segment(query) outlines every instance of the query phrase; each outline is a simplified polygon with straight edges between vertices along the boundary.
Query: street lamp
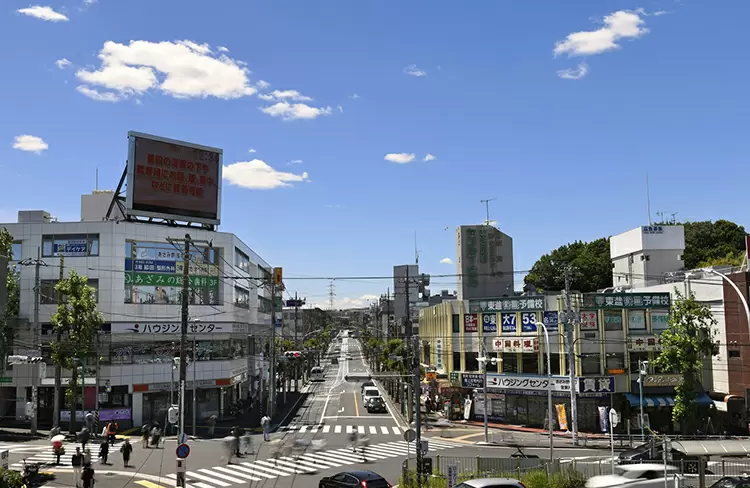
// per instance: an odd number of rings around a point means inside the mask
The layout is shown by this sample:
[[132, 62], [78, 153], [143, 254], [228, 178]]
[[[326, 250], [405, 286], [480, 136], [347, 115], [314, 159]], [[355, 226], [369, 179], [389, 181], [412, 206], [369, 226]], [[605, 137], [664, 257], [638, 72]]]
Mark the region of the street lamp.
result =
[[639, 360], [639, 366], [638, 370], [639, 376], [638, 380], [639, 386], [639, 390], [640, 400], [639, 404], [640, 412], [640, 426], [642, 441], [645, 442], [644, 416], [643, 397], [643, 378], [647, 373], [647, 369], [649, 362], [645, 360]]
[[[550, 463], [554, 458], [554, 431], [553, 426], [554, 422], [553, 411], [553, 404], [552, 389], [551, 352], [548, 328], [542, 323], [540, 323], [544, 333], [547, 358], [548, 393], [548, 417], [549, 437]], [[571, 390], [574, 390], [575, 385], [571, 384]]]
[[708, 268], [702, 268], [701, 271], [709, 275], [713, 274], [719, 276], [725, 281], [735, 290], [739, 297], [742, 303], [745, 310], [746, 315], [748, 324], [748, 328], [750, 329], [750, 308], [747, 301], [745, 297], [737, 285], [726, 275], [714, 269]]
[[484, 339], [486, 338], [482, 336], [482, 342], [483, 356], [476, 359], [482, 365], [483, 375], [483, 379], [484, 425], [484, 443], [489, 444], [488, 416], [488, 412], [487, 373], [488, 363], [495, 365], [498, 363], [498, 358], [495, 357], [491, 358], [487, 357], [487, 351]]

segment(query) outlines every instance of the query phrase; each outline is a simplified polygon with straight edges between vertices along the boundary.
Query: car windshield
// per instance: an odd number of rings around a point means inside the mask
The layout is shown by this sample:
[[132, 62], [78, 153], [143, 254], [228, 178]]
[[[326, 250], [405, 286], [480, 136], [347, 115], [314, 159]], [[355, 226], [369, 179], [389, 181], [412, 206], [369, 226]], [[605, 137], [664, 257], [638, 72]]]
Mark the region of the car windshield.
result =
[[365, 390], [365, 396], [373, 396], [375, 397], [380, 396], [379, 393], [379, 391], [374, 389], [367, 389], [369, 390]]

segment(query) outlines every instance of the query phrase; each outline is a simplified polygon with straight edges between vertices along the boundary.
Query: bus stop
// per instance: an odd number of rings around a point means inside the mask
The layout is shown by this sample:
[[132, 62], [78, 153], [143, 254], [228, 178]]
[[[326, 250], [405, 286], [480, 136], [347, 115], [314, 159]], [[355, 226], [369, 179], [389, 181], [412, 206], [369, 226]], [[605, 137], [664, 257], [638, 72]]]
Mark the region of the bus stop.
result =
[[[709, 459], [714, 456], [725, 457], [746, 457], [750, 456], [750, 440], [746, 439], [740, 440], [728, 439], [726, 440], [701, 440], [679, 441], [672, 441], [671, 445], [672, 449], [680, 452], [686, 456], [697, 457], [698, 461], [699, 488], [706, 488], [706, 467]], [[748, 471], [750, 471], [750, 462], [748, 465]]]

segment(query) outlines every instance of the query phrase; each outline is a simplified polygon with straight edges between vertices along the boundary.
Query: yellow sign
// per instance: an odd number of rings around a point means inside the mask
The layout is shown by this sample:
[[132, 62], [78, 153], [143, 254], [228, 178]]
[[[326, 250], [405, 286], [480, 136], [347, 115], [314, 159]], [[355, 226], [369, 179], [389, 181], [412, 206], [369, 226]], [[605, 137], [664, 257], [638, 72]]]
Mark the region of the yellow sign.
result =
[[429, 381], [435, 381], [436, 379], [436, 372], [426, 372], [425, 377], [426, 380]]
[[557, 411], [559, 430], [567, 431], [568, 429], [566, 410], [564, 403], [555, 405]]
[[282, 273], [282, 268], [280, 267], [277, 267], [273, 268], [273, 276], [274, 284], [277, 286], [282, 286], [283, 282]]

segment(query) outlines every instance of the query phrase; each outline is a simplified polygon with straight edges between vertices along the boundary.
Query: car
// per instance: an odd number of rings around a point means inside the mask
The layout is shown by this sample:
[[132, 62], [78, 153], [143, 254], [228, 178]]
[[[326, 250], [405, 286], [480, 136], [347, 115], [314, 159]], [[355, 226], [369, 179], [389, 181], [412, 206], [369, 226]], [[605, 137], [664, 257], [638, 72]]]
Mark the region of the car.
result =
[[347, 360], [353, 360], [353, 358], [351, 354], [346, 354], [346, 356], [345, 356]]
[[376, 387], [376, 386], [374, 382], [375, 381], [369, 380], [365, 382], [364, 382], [361, 387], [361, 394], [364, 395], [364, 392], [365, 388], [370, 387]]
[[510, 478], [482, 478], [480, 479], [474, 479], [465, 481], [457, 485], [456, 488], [526, 488], [525, 485], [518, 480]]
[[338, 358], [334, 357], [331, 360], [331, 364], [334, 365], [338, 365], [339, 363], [339, 362]]
[[322, 478], [319, 482], [319, 488], [391, 488], [392, 485], [380, 475], [372, 471], [363, 470], [342, 472], [329, 477]]
[[709, 488], [750, 488], [750, 479], [746, 477], [742, 476], [728, 476], [720, 479]]
[[665, 470], [667, 475], [667, 479], [671, 481], [673, 476], [680, 472], [675, 466], [651, 463], [639, 463], [637, 464], [616, 465], [614, 474], [595, 476], [590, 478], [586, 483], [586, 488], [612, 488], [616, 487], [639, 488], [660, 488], [664, 486], [665, 482]]
[[[658, 443], [648, 442], [631, 449], [627, 449], [619, 453], [618, 458], [618, 463], [623, 464], [638, 462], [663, 463], [663, 443]], [[698, 474], [699, 457], [693, 456], [687, 456], [683, 453], [673, 448], [671, 450], [671, 459], [667, 463], [675, 466], [684, 467], [684, 471], [688, 473]], [[713, 474], [710, 470], [706, 470], [706, 474]]]
[[377, 387], [372, 386], [368, 386], [363, 389], [362, 394], [364, 405], [366, 406], [369, 399], [375, 397], [382, 397]]
[[370, 413], [387, 413], [386, 403], [382, 397], [371, 397], [365, 405], [366, 410]]

